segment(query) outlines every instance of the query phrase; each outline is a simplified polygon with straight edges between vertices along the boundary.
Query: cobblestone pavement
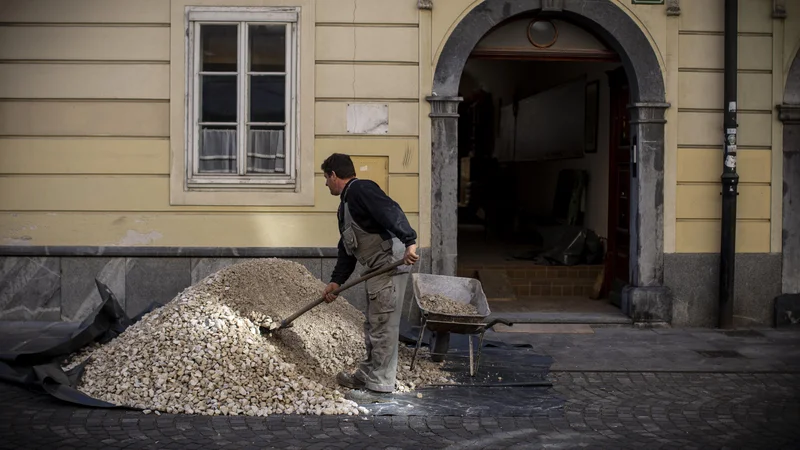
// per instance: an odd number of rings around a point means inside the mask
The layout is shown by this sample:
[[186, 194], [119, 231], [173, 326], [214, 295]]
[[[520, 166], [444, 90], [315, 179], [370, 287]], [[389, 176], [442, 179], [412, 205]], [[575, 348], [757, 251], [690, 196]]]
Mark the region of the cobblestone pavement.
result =
[[160, 449], [231, 448], [447, 448], [470, 449], [499, 448], [699, 448], [800, 448], [800, 373], [752, 373], [555, 372], [550, 374], [553, 389], [538, 388], [543, 394], [563, 399], [563, 407], [524, 417], [390, 416], [360, 417], [279, 416], [266, 418], [242, 417], [215, 417], [142, 414], [135, 411], [77, 408], [15, 386], [0, 383], [0, 448], [156, 448]]

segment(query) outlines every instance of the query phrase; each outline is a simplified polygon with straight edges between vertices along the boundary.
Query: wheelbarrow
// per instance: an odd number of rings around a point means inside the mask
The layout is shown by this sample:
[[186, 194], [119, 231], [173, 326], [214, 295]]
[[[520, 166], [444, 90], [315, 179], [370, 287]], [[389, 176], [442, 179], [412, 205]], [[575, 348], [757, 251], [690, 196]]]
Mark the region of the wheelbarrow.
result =
[[[479, 368], [482, 350], [482, 344], [486, 330], [491, 329], [498, 323], [508, 326], [514, 325], [507, 320], [499, 318], [486, 322], [486, 318], [491, 314], [486, 296], [478, 279], [426, 274], [411, 274], [413, 296], [421, 312], [420, 322], [421, 328], [412, 358], [411, 369], [414, 370], [416, 359], [425, 331], [457, 333], [467, 335], [469, 346], [469, 364], [470, 376], [475, 376]], [[421, 298], [426, 295], [434, 295], [439, 294], [460, 303], [473, 305], [478, 310], [478, 315], [463, 315], [445, 314], [428, 310], [422, 305]], [[478, 353], [476, 359], [473, 358], [473, 350], [472, 339], [473, 335], [479, 335]]]

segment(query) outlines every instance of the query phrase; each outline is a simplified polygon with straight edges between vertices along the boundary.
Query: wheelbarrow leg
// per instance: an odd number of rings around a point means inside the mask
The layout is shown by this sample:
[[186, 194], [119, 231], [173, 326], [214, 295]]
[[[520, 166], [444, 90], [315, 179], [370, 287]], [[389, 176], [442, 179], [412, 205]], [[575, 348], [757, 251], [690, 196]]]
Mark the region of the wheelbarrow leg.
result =
[[427, 324], [425, 320], [419, 334], [419, 335], [414, 352], [413, 353], [410, 369], [413, 371], [415, 367], [415, 363], [417, 356], [418, 351], [421, 345], [421, 342], [424, 336], [424, 332], [425, 332]]
[[468, 335], [469, 355], [469, 366], [470, 376], [472, 377], [474, 376], [473, 357], [473, 356], [472, 334]]
[[478, 352], [477, 359], [475, 367], [475, 373], [477, 374], [479, 367], [481, 359], [482, 349], [482, 344], [484, 339], [484, 335], [486, 330], [484, 329], [481, 333], [480, 335], [478, 347]]

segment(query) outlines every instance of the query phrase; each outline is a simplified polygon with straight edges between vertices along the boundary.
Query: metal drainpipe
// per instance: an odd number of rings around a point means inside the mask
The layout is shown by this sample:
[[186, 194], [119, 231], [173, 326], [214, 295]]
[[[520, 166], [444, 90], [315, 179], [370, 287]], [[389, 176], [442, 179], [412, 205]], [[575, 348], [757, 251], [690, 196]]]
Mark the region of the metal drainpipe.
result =
[[736, 219], [739, 176], [736, 171], [737, 125], [738, 23], [738, 0], [725, 0], [724, 35], [724, 126], [725, 132], [723, 172], [721, 176], [722, 190], [722, 208], [719, 298], [719, 311], [718, 324], [719, 328], [733, 328], [733, 321], [735, 262]]

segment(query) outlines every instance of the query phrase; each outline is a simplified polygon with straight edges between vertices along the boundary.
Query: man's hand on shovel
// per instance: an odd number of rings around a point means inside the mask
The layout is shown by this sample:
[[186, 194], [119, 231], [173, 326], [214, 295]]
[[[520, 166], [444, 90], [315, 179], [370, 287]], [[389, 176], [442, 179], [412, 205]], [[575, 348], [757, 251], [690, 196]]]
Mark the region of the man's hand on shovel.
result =
[[327, 303], [333, 302], [338, 296], [338, 295], [331, 293], [340, 287], [340, 285], [334, 282], [332, 282], [328, 284], [323, 292], [323, 294]]
[[[417, 246], [414, 244], [407, 247], [403, 256], [402, 264], [409, 265], [413, 265], [420, 259], [416, 252]], [[332, 292], [340, 288], [340, 285], [334, 282], [330, 282], [323, 291], [323, 295], [326, 303], [330, 303], [334, 301], [338, 298], [338, 294], [333, 294]]]
[[404, 264], [408, 265], [412, 265], [420, 259], [416, 252], [416, 248], [417, 248], [416, 244], [412, 244], [406, 248], [403, 258]]
[[404, 263], [404, 259], [400, 259], [379, 269], [364, 275], [363, 276], [340, 287], [338, 284], [332, 282], [327, 285], [321, 297], [314, 301], [307, 304], [301, 309], [281, 322], [279, 329], [288, 328], [294, 320], [311, 309], [324, 302], [330, 303], [331, 301], [335, 300], [339, 293], [362, 282], [366, 281], [376, 276], [390, 271], [397, 268]]

